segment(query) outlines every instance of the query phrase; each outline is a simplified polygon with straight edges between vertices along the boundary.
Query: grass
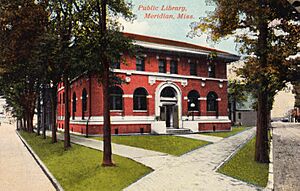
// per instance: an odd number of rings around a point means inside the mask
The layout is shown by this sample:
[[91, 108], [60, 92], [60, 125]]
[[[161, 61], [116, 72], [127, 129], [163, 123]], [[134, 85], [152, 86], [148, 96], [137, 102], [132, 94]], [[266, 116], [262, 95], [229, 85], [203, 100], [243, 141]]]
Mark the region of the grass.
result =
[[21, 135], [33, 149], [40, 158], [66, 191], [72, 190], [79, 190], [77, 191], [86, 190], [121, 190], [136, 181], [143, 176], [151, 172], [151, 169], [141, 164], [129, 159], [115, 155], [113, 155], [114, 162], [116, 163], [116, 167], [102, 167], [101, 164], [103, 153], [100, 151], [77, 145], [72, 144], [72, 148], [68, 151], [64, 151], [63, 142], [61, 141], [55, 144], [51, 144], [51, 139], [47, 139], [45, 140], [39, 137], [34, 134], [30, 134], [25, 132], [21, 132]]
[[203, 133], [203, 135], [207, 135], [212, 136], [222, 137], [225, 138], [236, 134], [249, 128], [247, 127], [243, 127], [243, 126], [241, 127], [232, 127], [232, 131], [225, 132], [221, 132], [207, 133]]
[[[193, 150], [205, 145], [209, 144], [209, 142], [197, 140], [186, 138], [168, 135], [145, 135], [143, 136], [112, 136], [112, 142], [125, 145], [142, 148], [144, 149], [157, 151], [170, 154], [172, 155], [179, 156]], [[102, 140], [102, 137], [98, 137], [95, 139], [99, 140]]]
[[249, 183], [263, 187], [267, 186], [268, 176], [268, 170], [269, 166], [268, 164], [264, 164], [258, 163], [254, 161], [255, 145], [255, 138], [254, 138], [248, 142], [233, 158], [229, 160], [229, 162], [222, 166], [218, 171], [219, 172], [235, 178], [238, 179], [242, 180]]

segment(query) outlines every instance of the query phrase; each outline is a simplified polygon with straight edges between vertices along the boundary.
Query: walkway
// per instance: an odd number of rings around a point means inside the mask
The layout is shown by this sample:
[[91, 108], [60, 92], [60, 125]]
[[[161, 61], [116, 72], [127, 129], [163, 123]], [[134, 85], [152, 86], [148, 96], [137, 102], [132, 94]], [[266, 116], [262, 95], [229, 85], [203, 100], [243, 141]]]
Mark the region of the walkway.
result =
[[[244, 191], [251, 190], [257, 190], [257, 187], [250, 185], [246, 183], [221, 174], [216, 172], [215, 171], [218, 166], [232, 153], [242, 144], [253, 136], [255, 132], [255, 127], [225, 139], [215, 139], [213, 144], [208, 145], [181, 156], [177, 157], [162, 153], [118, 144], [112, 144], [114, 154], [130, 158], [154, 169], [154, 171], [128, 187], [124, 190], [153, 190], [157, 191], [162, 190], [224, 190], [240, 190]], [[102, 150], [103, 145], [102, 141], [99, 141], [71, 135], [71, 141], [74, 143], [86, 146], [95, 149]], [[63, 134], [58, 133], [58, 138], [63, 140]]]
[[153, 172], [126, 188], [127, 191], [136, 190], [178, 190], [210, 190], [208, 191], [217, 190], [239, 190], [243, 191], [252, 190], [257, 190], [257, 188], [244, 182], [226, 176], [215, 172], [217, 166], [233, 152], [235, 151], [238, 146], [253, 136], [255, 132], [255, 128], [252, 128], [236, 135], [222, 140], [216, 143], [198, 149], [182, 156], [171, 163], [169, 163]]
[[[132, 159], [149, 167], [153, 169], [157, 169], [165, 164], [169, 163], [177, 157], [168, 154], [155, 151], [152, 151], [140, 148], [123, 145], [112, 143], [112, 148], [113, 154], [114, 154]], [[101, 141], [86, 138], [77, 136], [75, 135], [71, 135], [71, 142], [91, 148], [103, 151], [103, 142]], [[61, 133], [57, 133], [57, 138], [61, 140], [64, 140], [64, 135]], [[47, 130], [47, 135], [51, 136], [51, 132]]]
[[0, 190], [7, 191], [51, 191], [55, 189], [49, 180], [38, 165], [29, 152], [23, 144], [17, 135], [15, 131], [15, 126], [2, 123], [0, 127], [0, 143], [1, 147], [0, 152]]
[[224, 139], [221, 137], [211, 136], [199, 134], [184, 134], [182, 135], [176, 135], [176, 136], [188, 138], [199, 140], [210, 142], [215, 143], [220, 141]]
[[300, 157], [300, 124], [290, 123], [271, 123], [274, 128], [273, 133], [273, 148], [274, 174], [274, 189], [279, 191], [284, 190], [300, 190]]

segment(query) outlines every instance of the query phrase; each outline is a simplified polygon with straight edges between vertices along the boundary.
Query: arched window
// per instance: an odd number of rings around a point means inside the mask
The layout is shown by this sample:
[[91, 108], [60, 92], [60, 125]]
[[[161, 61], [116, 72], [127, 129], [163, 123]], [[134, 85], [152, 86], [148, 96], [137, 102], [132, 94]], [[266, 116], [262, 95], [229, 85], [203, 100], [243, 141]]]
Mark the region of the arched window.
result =
[[84, 113], [87, 109], [87, 93], [85, 87], [82, 92], [82, 118], [83, 120], [85, 116]]
[[75, 119], [76, 105], [76, 94], [74, 91], [72, 98], [72, 118]]
[[171, 87], [167, 87], [163, 89], [161, 93], [161, 97], [165, 97], [172, 98], [176, 97], [176, 95], [175, 90]]
[[195, 90], [193, 90], [189, 92], [188, 95], [188, 111], [199, 111], [199, 99], [200, 97], [199, 93]]
[[136, 110], [147, 110], [147, 95], [148, 95], [147, 91], [143, 88], [137, 88], [134, 92], [133, 98], [134, 104], [134, 105], [133, 109]]
[[123, 92], [121, 88], [117, 86], [115, 86], [110, 88], [110, 110], [122, 110], [123, 108]]
[[218, 98], [217, 94], [214, 92], [209, 92], [207, 96], [207, 111], [210, 111], [217, 112], [218, 108], [217, 98]]

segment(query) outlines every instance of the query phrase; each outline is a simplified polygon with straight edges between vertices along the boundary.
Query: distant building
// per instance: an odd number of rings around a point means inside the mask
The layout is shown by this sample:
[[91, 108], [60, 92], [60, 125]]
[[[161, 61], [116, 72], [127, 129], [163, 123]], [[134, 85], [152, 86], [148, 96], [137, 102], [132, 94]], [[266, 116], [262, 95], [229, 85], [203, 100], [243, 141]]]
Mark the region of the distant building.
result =
[[[140, 53], [136, 56], [132, 57], [125, 53], [121, 55], [125, 59], [127, 63], [116, 63], [113, 72], [126, 82], [120, 86], [111, 87], [110, 92], [110, 109], [112, 128], [112, 134], [141, 133], [168, 133], [184, 131], [194, 132], [209, 131], [229, 131], [231, 128], [231, 122], [228, 117], [227, 75], [226, 72], [227, 62], [236, 61], [240, 57], [224, 52], [209, 48], [177, 41], [132, 34], [125, 34], [134, 40], [135, 44], [141, 47]], [[83, 75], [72, 81], [70, 91], [70, 111], [71, 115], [70, 126], [70, 130], [74, 132], [95, 134], [103, 132], [102, 93], [102, 88], [94, 76], [90, 77]], [[65, 92], [62, 82], [59, 86], [58, 94], [57, 121], [59, 130], [64, 128], [64, 115], [65, 105], [64, 100]], [[212, 63], [208, 64], [208, 57], [212, 52], [216, 52], [217, 56]]]
[[271, 118], [274, 119], [280, 119], [285, 117], [289, 117], [289, 111], [293, 109], [294, 109], [295, 101], [295, 97], [293, 93], [293, 87], [290, 83], [286, 85], [288, 86], [287, 87], [277, 93], [274, 99], [273, 107], [271, 113]]
[[[243, 103], [238, 102], [233, 98], [229, 99], [229, 117], [234, 125], [255, 126], [256, 124], [257, 116], [257, 112], [253, 109], [253, 105], [255, 101], [255, 100], [251, 94], [251, 92], [246, 93], [248, 94], [246, 101], [241, 102]], [[239, 78], [236, 73], [236, 69], [243, 67], [244, 63], [241, 61], [237, 61], [239, 62], [233, 62], [228, 65], [228, 80], [236, 80]]]

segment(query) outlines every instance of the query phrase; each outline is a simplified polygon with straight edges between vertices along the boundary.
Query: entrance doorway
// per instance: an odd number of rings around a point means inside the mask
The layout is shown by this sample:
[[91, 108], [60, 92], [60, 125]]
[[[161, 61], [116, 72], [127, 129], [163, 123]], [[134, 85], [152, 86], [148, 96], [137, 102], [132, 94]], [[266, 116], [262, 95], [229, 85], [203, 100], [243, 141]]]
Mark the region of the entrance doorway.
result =
[[161, 121], [165, 121], [166, 125], [166, 128], [170, 129], [175, 128], [179, 128], [179, 117], [178, 111], [177, 98], [176, 91], [171, 87], [167, 87], [163, 89], [160, 96], [160, 104], [161, 102], [160, 111], [160, 119]]

